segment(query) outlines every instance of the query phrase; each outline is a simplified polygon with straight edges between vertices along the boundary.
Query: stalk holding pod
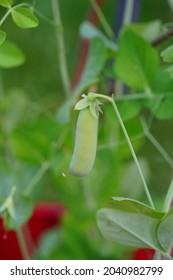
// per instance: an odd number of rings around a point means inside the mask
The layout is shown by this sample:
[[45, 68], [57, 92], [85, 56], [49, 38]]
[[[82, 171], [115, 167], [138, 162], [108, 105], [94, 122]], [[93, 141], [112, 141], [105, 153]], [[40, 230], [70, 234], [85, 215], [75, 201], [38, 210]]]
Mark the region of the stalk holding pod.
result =
[[85, 97], [75, 105], [75, 110], [80, 110], [77, 122], [76, 130], [75, 143], [74, 149], [69, 169], [69, 173], [78, 176], [84, 176], [88, 175], [91, 171], [94, 164], [96, 154], [97, 146], [98, 125], [99, 117], [99, 113], [101, 110], [99, 105], [102, 104], [94, 97], [95, 95], [91, 93], [87, 95], [89, 96], [83, 95], [81, 96]]

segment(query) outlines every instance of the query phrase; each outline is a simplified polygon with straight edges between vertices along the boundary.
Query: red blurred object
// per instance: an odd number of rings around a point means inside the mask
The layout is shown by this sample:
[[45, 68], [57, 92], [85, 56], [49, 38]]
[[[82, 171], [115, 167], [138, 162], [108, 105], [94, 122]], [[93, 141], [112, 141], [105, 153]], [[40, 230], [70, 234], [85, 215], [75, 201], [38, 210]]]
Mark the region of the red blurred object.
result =
[[[62, 216], [64, 212], [64, 208], [61, 204], [53, 203], [41, 202], [36, 204], [35, 208], [31, 217], [27, 223], [23, 226], [22, 230], [23, 234], [27, 247], [30, 256], [32, 256], [38, 244], [40, 238], [42, 234], [46, 232], [46, 230], [50, 229], [59, 225]], [[0, 260], [22, 260], [23, 258], [18, 242], [18, 239], [15, 231], [12, 230], [8, 231], [4, 229], [3, 225], [3, 221], [0, 217]]]
[[132, 259], [137, 260], [152, 260], [154, 256], [155, 251], [151, 249], [141, 248], [139, 249], [137, 249], [133, 252]]

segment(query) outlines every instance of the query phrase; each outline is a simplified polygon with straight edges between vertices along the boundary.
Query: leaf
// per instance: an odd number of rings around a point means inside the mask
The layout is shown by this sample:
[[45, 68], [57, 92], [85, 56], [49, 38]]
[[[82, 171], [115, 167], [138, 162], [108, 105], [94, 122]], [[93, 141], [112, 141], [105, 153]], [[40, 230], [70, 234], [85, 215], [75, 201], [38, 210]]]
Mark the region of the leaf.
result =
[[25, 113], [26, 115], [26, 110], [27, 98], [24, 93], [19, 91], [20, 90], [15, 90], [13, 89], [9, 95], [2, 101], [1, 106], [3, 103], [3, 105], [5, 109], [3, 111], [3, 116], [2, 127], [5, 134], [10, 135], [14, 129], [17, 125], [19, 123], [23, 120]]
[[162, 57], [164, 62], [168, 62], [169, 63], [173, 62], [173, 44], [171, 45], [163, 51], [161, 53], [161, 57]]
[[87, 22], [83, 22], [80, 27], [80, 33], [81, 37], [86, 38], [91, 40], [93, 38], [97, 37], [101, 39], [107, 47], [109, 49], [114, 52], [117, 50], [117, 46], [116, 43], [110, 40], [97, 28], [91, 23], [86, 21]]
[[172, 80], [173, 78], [173, 65], [169, 66], [166, 70], [166, 71], [169, 75]]
[[171, 78], [170, 75], [168, 75], [166, 71], [162, 70], [160, 70], [157, 76], [156, 83], [155, 87], [153, 87], [153, 92], [154, 90], [155, 95], [153, 99], [149, 99], [145, 101], [143, 101], [143, 104], [150, 109], [154, 116], [158, 118], [159, 119], [168, 119], [173, 117], [173, 83]]
[[81, 79], [75, 91], [81, 92], [82, 90], [90, 85], [94, 84], [98, 79], [98, 77], [106, 62], [107, 58], [107, 49], [105, 45], [101, 39], [99, 38], [94, 38], [91, 40], [91, 44], [90, 48], [89, 53], [84, 71]]
[[162, 27], [161, 24], [162, 24], [160, 20], [154, 20], [149, 22], [143, 23], [133, 23], [129, 25], [128, 24], [128, 28], [142, 36], [142, 37], [148, 41], [151, 41], [160, 34], [161, 28]]
[[[164, 97], [160, 98], [160, 102], [158, 102], [158, 106], [156, 107], [155, 108], [154, 114], [155, 116], [156, 117], [160, 119], [169, 119], [173, 117], [173, 93], [172, 96]], [[154, 107], [150, 104], [153, 109]]]
[[69, 99], [57, 110], [56, 115], [58, 121], [64, 123], [68, 123], [70, 119], [70, 113], [73, 107], [81, 93], [84, 93], [87, 87], [88, 87], [98, 82], [100, 72], [101, 72], [106, 62], [107, 58], [107, 49], [105, 45], [101, 39], [99, 38], [93, 38], [91, 41], [90, 50], [89, 48], [89, 53], [84, 71], [81, 79], [79, 83]]
[[131, 101], [123, 100], [121, 103], [121, 101], [117, 103], [118, 108], [121, 116], [124, 122], [125, 121], [135, 117], [140, 111], [141, 107], [141, 103], [135, 100]]
[[[123, 172], [124, 175], [122, 176], [120, 184], [121, 188], [121, 193], [125, 196], [134, 199], [140, 199], [144, 193], [143, 184], [139, 175], [135, 162], [132, 160], [125, 165], [122, 172]], [[150, 176], [150, 168], [148, 163], [146, 159], [144, 158], [138, 158], [141, 169], [146, 180], [147, 182]]]
[[36, 119], [28, 123], [24, 123], [24, 124], [16, 128], [13, 133], [11, 139], [12, 143], [13, 151], [16, 157], [22, 160], [24, 160], [28, 162], [37, 163], [41, 163], [45, 159], [47, 159], [48, 154], [50, 146], [50, 144], [53, 140], [57, 140], [59, 135], [61, 134], [61, 130], [58, 126], [57, 122], [51, 119], [41, 116]]
[[158, 239], [162, 247], [163, 247], [166, 252], [170, 252], [171, 249], [173, 244], [173, 208], [171, 208], [168, 213], [164, 216], [161, 222], [158, 227], [157, 232]]
[[97, 213], [97, 222], [102, 234], [106, 238], [114, 242], [126, 244], [131, 246], [151, 248], [161, 251], [163, 250], [156, 238], [156, 230], [157, 226], [164, 214], [155, 210], [144, 204], [134, 200], [123, 198], [116, 197], [111, 200], [108, 208], [100, 209]]
[[6, 41], [1, 45], [0, 46], [0, 67], [5, 68], [11, 68], [16, 67], [22, 65], [25, 61], [25, 57], [23, 52], [14, 44], [8, 41]]
[[167, 0], [170, 7], [173, 12], [173, 0]]
[[38, 20], [30, 9], [21, 7], [16, 7], [18, 8], [13, 9], [11, 13], [13, 21], [14, 21], [17, 26], [23, 29], [34, 28], [38, 26], [39, 22]]
[[0, 0], [0, 6], [2, 6], [6, 8], [10, 8], [12, 6], [13, 0]]
[[0, 212], [4, 219], [4, 223], [6, 228], [11, 229], [15, 229], [21, 227], [28, 219], [31, 215], [33, 206], [33, 202], [30, 196], [24, 196], [24, 191], [27, 186], [32, 179], [38, 167], [34, 166], [26, 165], [22, 162], [21, 164], [11, 165], [5, 161], [1, 160], [0, 165]]
[[1, 30], [0, 31], [0, 45], [5, 41], [6, 37], [6, 33]]
[[115, 68], [116, 73], [119, 78], [124, 81], [124, 83], [133, 88], [137, 90], [141, 90], [148, 91], [152, 87], [159, 65], [159, 58], [156, 50], [146, 41], [140, 36], [138, 34], [127, 28], [126, 28], [121, 32], [119, 44], [119, 48], [116, 55]]

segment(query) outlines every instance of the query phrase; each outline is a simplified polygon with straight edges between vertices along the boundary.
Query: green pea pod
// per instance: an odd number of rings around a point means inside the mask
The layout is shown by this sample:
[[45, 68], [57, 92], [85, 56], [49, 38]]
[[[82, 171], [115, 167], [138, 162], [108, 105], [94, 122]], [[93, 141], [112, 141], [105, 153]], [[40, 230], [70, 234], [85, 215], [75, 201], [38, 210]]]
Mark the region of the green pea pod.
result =
[[98, 123], [98, 118], [94, 117], [91, 113], [89, 107], [87, 107], [79, 112], [79, 114], [77, 122], [76, 132], [75, 145], [69, 169], [69, 173], [70, 173], [76, 176], [85, 176], [89, 174], [92, 169], [94, 162], [96, 154], [97, 145]]

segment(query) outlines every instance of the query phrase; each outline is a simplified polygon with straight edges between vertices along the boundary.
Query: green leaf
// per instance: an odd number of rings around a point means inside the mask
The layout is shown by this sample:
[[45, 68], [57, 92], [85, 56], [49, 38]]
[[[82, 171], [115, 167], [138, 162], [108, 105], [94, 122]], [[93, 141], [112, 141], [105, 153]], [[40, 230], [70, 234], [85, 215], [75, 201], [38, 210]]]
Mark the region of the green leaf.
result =
[[[133, 160], [129, 162], [123, 167], [122, 173], [123, 171], [123, 175], [120, 182], [121, 192], [123, 195], [124, 196], [134, 199], [139, 199], [143, 196], [144, 192], [143, 184], [141, 178], [137, 169], [136, 166], [135, 162]], [[148, 182], [150, 175], [150, 168], [148, 163], [146, 159], [144, 158], [138, 158], [140, 166], [142, 170], [144, 176], [147, 182]]]
[[104, 237], [114, 242], [130, 245], [130, 246], [152, 248], [160, 251], [164, 251], [157, 240], [156, 231], [157, 226], [164, 214], [155, 210], [144, 204], [134, 200], [124, 198], [120, 198], [116, 197], [111, 200], [108, 208], [100, 209], [97, 213], [97, 219], [98, 225]]
[[173, 244], [173, 208], [171, 208], [168, 213], [164, 216], [161, 222], [158, 227], [157, 232], [158, 239], [162, 247], [163, 247], [166, 252], [170, 252], [171, 249]]
[[0, 45], [5, 41], [6, 37], [6, 33], [1, 30], [0, 31]]
[[48, 154], [50, 146], [50, 144], [53, 140], [57, 140], [59, 135], [60, 135], [60, 129], [58, 126], [57, 122], [51, 119], [47, 118], [43, 116], [39, 116], [36, 120], [31, 121], [33, 122], [25, 123], [15, 129], [12, 135], [11, 141], [12, 141], [13, 152], [18, 159], [24, 160], [28, 162], [37, 163], [41, 163], [45, 159], [47, 159]]
[[163, 51], [161, 53], [161, 57], [162, 57], [164, 62], [168, 62], [169, 63], [173, 62], [173, 44], [171, 45]]
[[114, 52], [117, 50], [117, 46], [116, 43], [110, 40], [97, 28], [91, 23], [86, 21], [87, 22], [83, 22], [80, 27], [80, 33], [81, 37], [86, 38], [91, 40], [93, 38], [97, 37], [101, 39], [107, 47], [109, 49]]
[[[155, 107], [154, 113], [155, 117], [159, 118], [160, 119], [169, 119], [173, 117], [173, 93], [172, 96], [164, 97], [160, 98], [159, 103], [158, 101], [158, 106]], [[154, 108], [151, 104], [149, 105], [153, 108]]]
[[24, 191], [27, 186], [32, 179], [38, 167], [26, 165], [22, 162], [22, 164], [11, 165], [5, 161], [1, 160], [0, 165], [0, 212], [4, 219], [4, 224], [6, 228], [11, 229], [15, 229], [20, 227], [28, 220], [31, 215], [33, 207], [33, 202], [30, 196], [28, 197], [24, 196]]
[[133, 31], [136, 32], [140, 35], [145, 39], [148, 41], [152, 41], [153, 39], [153, 38], [157, 37], [160, 33], [162, 25], [160, 24], [162, 24], [160, 20], [155, 20], [145, 23], [133, 23], [127, 26]]
[[25, 61], [25, 57], [23, 52], [14, 44], [8, 41], [6, 41], [1, 45], [0, 46], [0, 67], [5, 68], [11, 68], [16, 67], [22, 65]]
[[27, 98], [24, 93], [19, 91], [20, 90], [15, 90], [13, 89], [9, 95], [1, 102], [1, 104], [4, 108], [1, 109], [1, 112], [3, 112], [3, 118], [2, 125], [0, 121], [0, 123], [2, 127], [4, 132], [6, 135], [10, 135], [14, 129], [17, 125], [19, 123], [23, 120], [24, 116], [26, 113]]
[[120, 35], [119, 48], [116, 57], [115, 66], [115, 70], [118, 77], [122, 80], [129, 86], [137, 90], [141, 90], [148, 91], [152, 87], [159, 65], [159, 59], [157, 51], [146, 41], [140, 36], [135, 32], [127, 28], [124, 28]]
[[171, 78], [172, 80], [173, 78], [173, 65], [169, 66], [166, 70], [166, 71], [169, 75]]
[[80, 92], [90, 85], [91, 85], [98, 81], [99, 75], [105, 64], [107, 59], [107, 49], [105, 45], [101, 39], [99, 38], [94, 38], [91, 40], [91, 44], [90, 48], [89, 53], [84, 71], [81, 79], [75, 91]]
[[33, 28], [38, 26], [39, 22], [38, 20], [30, 9], [21, 7], [18, 7], [14, 9], [13, 8], [12, 13], [11, 11], [13, 21], [15, 22], [17, 26], [23, 29]]
[[132, 118], [133, 118], [139, 114], [141, 107], [141, 103], [135, 100], [131, 101], [124, 100], [116, 103], [118, 104], [117, 105], [121, 116], [123, 120], [124, 121], [128, 120]]
[[156, 81], [155, 86], [153, 90], [155, 94], [154, 98], [143, 101], [143, 104], [150, 109], [153, 114], [153, 115], [159, 119], [168, 119], [173, 117], [173, 83], [171, 78], [170, 75], [168, 75], [166, 71], [163, 70], [158, 73]]
[[100, 73], [102, 70], [106, 62], [107, 58], [107, 49], [105, 45], [101, 39], [99, 38], [93, 38], [91, 41], [90, 50], [89, 48], [89, 53], [84, 71], [82, 75], [82, 77], [79, 83], [69, 99], [57, 110], [56, 116], [58, 121], [64, 123], [68, 123], [70, 119], [70, 113], [77, 100], [80, 95], [80, 94], [85, 92], [86, 88], [97, 83], [99, 78]]
[[12, 6], [13, 0], [0, 0], [0, 6], [2, 6], [6, 8], [10, 8]]

